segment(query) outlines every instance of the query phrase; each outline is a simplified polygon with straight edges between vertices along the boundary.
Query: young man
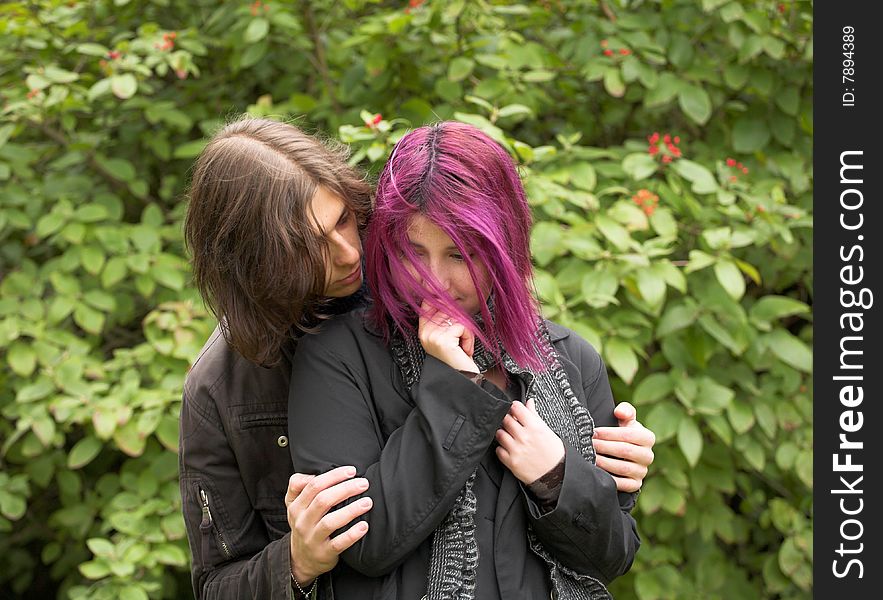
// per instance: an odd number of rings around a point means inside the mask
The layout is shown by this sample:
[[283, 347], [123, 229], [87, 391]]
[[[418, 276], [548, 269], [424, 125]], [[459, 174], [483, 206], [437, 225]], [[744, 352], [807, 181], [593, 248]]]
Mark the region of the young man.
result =
[[[348, 311], [364, 303], [361, 233], [371, 211], [371, 190], [360, 174], [346, 164], [344, 150], [330, 147], [290, 125], [262, 119], [240, 119], [216, 134], [195, 163], [184, 235], [192, 257], [194, 278], [205, 300], [221, 324], [207, 342], [186, 378], [181, 415], [179, 463], [183, 510], [192, 556], [192, 580], [196, 598], [239, 598], [288, 599], [326, 590], [319, 576], [335, 567], [340, 553], [367, 534], [367, 524], [355, 521], [372, 507], [369, 499], [331, 510], [348, 498], [366, 492], [367, 480], [355, 477], [355, 468], [344, 465], [317, 476], [293, 474], [286, 428], [289, 393], [296, 399], [298, 390], [289, 390], [291, 360], [299, 336], [315, 331], [324, 316]], [[653, 458], [654, 435], [636, 421], [633, 407], [622, 403], [615, 412], [621, 426], [596, 429], [597, 464], [612, 474], [621, 492], [638, 490]]]

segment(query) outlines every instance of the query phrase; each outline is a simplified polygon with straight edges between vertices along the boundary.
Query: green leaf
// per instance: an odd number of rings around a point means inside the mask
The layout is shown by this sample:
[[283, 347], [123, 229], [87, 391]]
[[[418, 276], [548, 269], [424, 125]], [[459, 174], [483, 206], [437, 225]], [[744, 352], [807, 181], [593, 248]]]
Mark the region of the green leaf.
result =
[[654, 159], [645, 151], [640, 153], [633, 153], [626, 156], [622, 162], [622, 168], [630, 177], [636, 181], [642, 180], [656, 173], [658, 169], [658, 165]]
[[736, 265], [732, 262], [726, 260], [722, 260], [715, 263], [714, 270], [717, 279], [731, 297], [735, 300], [740, 300], [745, 292], [745, 282], [744, 277]]
[[141, 587], [132, 583], [131, 585], [121, 589], [119, 595], [120, 600], [149, 600], [149, 597], [146, 591]]
[[168, 543], [164, 543], [155, 547], [152, 554], [160, 564], [183, 567], [188, 563], [188, 558], [185, 552], [180, 546]]
[[447, 76], [450, 81], [461, 81], [470, 75], [475, 65], [474, 61], [465, 57], [455, 57], [449, 64]]
[[47, 323], [52, 324], [56, 324], [71, 314], [77, 302], [75, 298], [63, 295], [58, 295], [53, 299], [47, 312]]
[[68, 468], [73, 469], [79, 469], [88, 464], [97, 456], [102, 447], [101, 441], [95, 437], [90, 435], [82, 439], [75, 444], [68, 455], [67, 464]]
[[552, 222], [544, 221], [536, 224], [531, 233], [531, 251], [539, 266], [545, 266], [563, 251], [562, 236], [562, 232], [560, 226]]
[[98, 161], [106, 171], [116, 179], [122, 181], [128, 182], [134, 180], [136, 173], [135, 167], [128, 160], [120, 158], [112, 158], [98, 157]]
[[27, 504], [25, 499], [18, 495], [12, 494], [4, 490], [0, 490], [0, 513], [7, 518], [14, 521], [22, 518], [27, 510]]
[[695, 467], [697, 465], [702, 452], [703, 442], [701, 433], [695, 422], [689, 418], [683, 418], [678, 425], [677, 438], [678, 445], [691, 467]]
[[78, 304], [74, 310], [74, 322], [87, 332], [95, 334], [99, 334], [104, 326], [105, 318], [102, 313], [84, 304]]
[[84, 295], [84, 300], [93, 307], [104, 312], [112, 312], [116, 307], [116, 302], [113, 296], [103, 291], [96, 289], [88, 291]]
[[30, 384], [20, 389], [16, 396], [16, 403], [27, 403], [42, 399], [46, 397], [56, 389], [54, 383], [48, 378], [44, 376], [40, 376], [35, 383]]
[[77, 51], [82, 54], [102, 58], [108, 54], [108, 48], [102, 45], [95, 43], [82, 43], [77, 46]]
[[110, 574], [110, 569], [108, 563], [102, 559], [98, 559], [79, 564], [79, 570], [83, 576], [89, 579], [96, 580], [101, 579]]
[[717, 262], [717, 258], [699, 250], [691, 250], [689, 253], [689, 261], [685, 268], [685, 272], [688, 274], [705, 268]]
[[622, 251], [628, 250], [633, 243], [632, 239], [627, 230], [615, 221], [604, 215], [598, 215], [595, 219], [595, 224], [604, 236], [618, 249]]
[[603, 83], [605, 88], [610, 95], [617, 98], [621, 98], [625, 93], [626, 87], [619, 68], [611, 67], [604, 72]]
[[92, 553], [97, 556], [107, 557], [109, 558], [113, 556], [115, 552], [114, 545], [109, 540], [102, 538], [91, 538], [86, 541], [87, 546]]
[[714, 415], [719, 414], [730, 405], [735, 396], [734, 392], [728, 388], [707, 377], [704, 377], [699, 380], [696, 394], [693, 406], [697, 412], [708, 415]]
[[607, 362], [620, 378], [627, 383], [631, 382], [638, 368], [638, 362], [636, 354], [629, 344], [618, 338], [612, 338], [605, 346], [605, 353]]
[[770, 138], [770, 129], [765, 121], [757, 117], [744, 116], [739, 118], [734, 122], [732, 131], [733, 141], [733, 148], [736, 152], [748, 154], [760, 150], [766, 146]]
[[269, 20], [259, 17], [251, 20], [244, 32], [243, 41], [247, 44], [252, 44], [261, 40], [266, 37], [269, 31], [270, 25]]
[[698, 194], [704, 194], [716, 192], [718, 188], [718, 184], [711, 172], [707, 168], [700, 164], [686, 159], [680, 159], [675, 161], [671, 165], [672, 169], [680, 175], [692, 183], [692, 190]]
[[22, 377], [29, 377], [33, 372], [36, 366], [36, 354], [31, 345], [25, 343], [20, 341], [16, 341], [10, 347], [7, 352], [7, 362], [15, 373]]
[[666, 284], [663, 278], [653, 271], [649, 269], [643, 269], [637, 272], [637, 283], [638, 289], [643, 299], [652, 307], [660, 306], [664, 302], [666, 290]]
[[194, 158], [200, 154], [208, 142], [208, 139], [200, 139], [177, 146], [173, 153], [173, 157], [179, 159], [187, 159]]
[[571, 166], [569, 170], [572, 183], [577, 187], [583, 190], [591, 192], [595, 189], [597, 178], [595, 170], [589, 162], [581, 162]]
[[807, 314], [810, 312], [808, 306], [804, 303], [789, 297], [774, 295], [769, 295], [761, 298], [753, 305], [749, 311], [749, 317], [758, 328], [766, 331], [770, 331], [770, 324], [774, 321], [789, 316], [797, 314]]
[[679, 104], [683, 112], [692, 120], [700, 125], [704, 125], [711, 116], [712, 108], [711, 100], [707, 92], [699, 85], [687, 84], [682, 86], [679, 92]]
[[185, 276], [183, 272], [176, 268], [157, 263], [150, 270], [150, 274], [154, 279], [158, 283], [173, 290], [179, 291], [183, 289], [185, 281]]
[[112, 287], [124, 279], [127, 273], [126, 259], [121, 257], [113, 257], [106, 262], [101, 278], [102, 287], [107, 289]]
[[661, 106], [668, 103], [677, 96], [682, 84], [681, 80], [675, 75], [667, 71], [659, 76], [656, 86], [648, 90], [644, 97], [644, 103], [647, 108], [653, 108]]
[[677, 222], [668, 208], [657, 208], [649, 218], [650, 224], [660, 237], [673, 237], [677, 236], [678, 229]]
[[751, 429], [755, 422], [755, 417], [750, 405], [745, 402], [736, 400], [727, 405], [727, 415], [734, 430], [740, 435], [745, 433]]
[[100, 247], [96, 245], [87, 245], [80, 248], [80, 263], [87, 272], [93, 275], [97, 275], [101, 271], [104, 266], [105, 261], [105, 257], [104, 253]]
[[91, 203], [80, 207], [75, 213], [74, 217], [81, 222], [86, 223], [91, 223], [104, 220], [109, 217], [109, 212], [106, 206], [96, 203]]
[[635, 389], [632, 400], [637, 406], [642, 406], [654, 403], [669, 395], [674, 390], [674, 385], [668, 373], [652, 373], [641, 381]]
[[799, 339], [784, 329], [779, 328], [774, 330], [766, 336], [766, 342], [767, 346], [774, 355], [787, 364], [801, 371], [808, 373], [812, 372], [812, 351]]
[[670, 305], [657, 323], [656, 338], [661, 338], [675, 332], [690, 326], [696, 321], [700, 311], [695, 305], [686, 304]]
[[49, 80], [54, 83], [70, 83], [79, 80], [79, 73], [68, 71], [51, 65], [44, 68], [43, 75]]
[[110, 80], [110, 84], [111, 90], [115, 96], [121, 99], [127, 99], [132, 97], [137, 92], [138, 86], [138, 82], [134, 75], [128, 73], [118, 75], [114, 75]]
[[688, 420], [680, 406], [675, 402], [663, 402], [656, 405], [647, 413], [646, 422], [646, 426], [654, 432], [656, 436], [657, 443], [663, 442], [673, 437], [679, 429], [680, 424], [682, 420]]
[[35, 232], [39, 238], [45, 238], [59, 230], [66, 223], [66, 218], [57, 212], [51, 212], [38, 219]]

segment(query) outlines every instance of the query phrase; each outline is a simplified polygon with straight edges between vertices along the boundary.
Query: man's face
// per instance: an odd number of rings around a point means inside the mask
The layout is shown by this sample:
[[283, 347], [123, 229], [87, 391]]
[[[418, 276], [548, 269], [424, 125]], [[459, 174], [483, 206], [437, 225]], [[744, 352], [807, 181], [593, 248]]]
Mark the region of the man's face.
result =
[[355, 216], [340, 197], [320, 185], [313, 198], [311, 206], [319, 232], [327, 241], [329, 252], [325, 267], [325, 297], [344, 297], [355, 293], [361, 286], [363, 276], [361, 266], [362, 248]]

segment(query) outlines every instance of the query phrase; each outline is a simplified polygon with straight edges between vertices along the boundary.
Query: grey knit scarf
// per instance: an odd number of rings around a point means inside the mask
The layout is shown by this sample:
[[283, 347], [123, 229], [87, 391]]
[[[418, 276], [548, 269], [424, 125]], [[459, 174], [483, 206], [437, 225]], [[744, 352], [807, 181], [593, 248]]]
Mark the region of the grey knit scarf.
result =
[[[535, 329], [535, 353], [548, 368], [538, 373], [521, 367], [501, 348], [502, 365], [510, 375], [522, 378], [526, 384], [524, 402], [533, 398], [539, 415], [563, 441], [579, 451], [586, 460], [595, 462], [592, 436], [594, 425], [591, 415], [574, 394], [544, 322], [540, 319]], [[475, 534], [476, 497], [472, 490], [476, 475], [474, 470], [457, 497], [449, 513], [434, 533], [428, 580], [427, 600], [473, 600], [475, 596], [476, 575], [479, 555]], [[543, 547], [529, 525], [527, 534], [530, 549], [545, 561], [549, 569], [553, 590], [559, 600], [613, 600], [605, 586], [595, 578], [577, 573], [563, 565]], [[396, 331], [391, 341], [392, 355], [409, 390], [419, 381], [425, 354], [417, 336]], [[473, 358], [482, 372], [496, 365], [495, 357], [477, 341]]]

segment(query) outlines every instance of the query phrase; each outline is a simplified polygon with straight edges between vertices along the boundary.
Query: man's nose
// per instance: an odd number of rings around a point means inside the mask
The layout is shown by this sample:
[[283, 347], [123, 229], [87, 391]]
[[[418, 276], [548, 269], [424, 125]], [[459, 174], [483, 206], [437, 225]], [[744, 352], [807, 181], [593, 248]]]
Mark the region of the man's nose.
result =
[[358, 242], [351, 242], [340, 235], [338, 239], [334, 240], [333, 248], [333, 260], [335, 265], [340, 266], [345, 266], [352, 265], [360, 261], [361, 255], [360, 246]]

